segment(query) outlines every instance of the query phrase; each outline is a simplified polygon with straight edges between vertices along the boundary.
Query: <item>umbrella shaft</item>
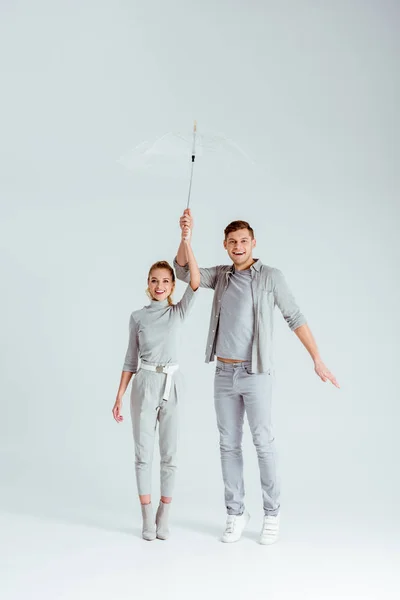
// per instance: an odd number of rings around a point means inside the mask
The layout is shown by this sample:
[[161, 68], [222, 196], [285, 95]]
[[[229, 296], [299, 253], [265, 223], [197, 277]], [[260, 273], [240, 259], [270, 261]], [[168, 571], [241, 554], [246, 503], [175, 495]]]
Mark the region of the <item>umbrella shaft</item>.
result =
[[189, 208], [191, 193], [192, 183], [193, 175], [194, 159], [194, 155], [192, 158], [191, 169], [191, 171], [189, 187], [188, 198], [187, 203], [187, 207], [185, 208]]
[[197, 122], [196, 124], [196, 120], [194, 124], [193, 137], [192, 157], [191, 168], [191, 172], [189, 188], [187, 206], [187, 208], [189, 208], [191, 192], [193, 175], [193, 171], [195, 159], [196, 138]]

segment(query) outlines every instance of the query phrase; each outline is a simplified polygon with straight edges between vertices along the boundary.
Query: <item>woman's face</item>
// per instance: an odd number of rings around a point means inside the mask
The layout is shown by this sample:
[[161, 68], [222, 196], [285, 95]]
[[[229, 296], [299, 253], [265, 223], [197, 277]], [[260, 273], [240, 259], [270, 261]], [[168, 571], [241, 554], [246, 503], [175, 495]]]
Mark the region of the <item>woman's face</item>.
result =
[[148, 286], [152, 299], [161, 301], [168, 298], [172, 292], [174, 288], [174, 283], [171, 274], [168, 269], [154, 269], [151, 273], [148, 282]]

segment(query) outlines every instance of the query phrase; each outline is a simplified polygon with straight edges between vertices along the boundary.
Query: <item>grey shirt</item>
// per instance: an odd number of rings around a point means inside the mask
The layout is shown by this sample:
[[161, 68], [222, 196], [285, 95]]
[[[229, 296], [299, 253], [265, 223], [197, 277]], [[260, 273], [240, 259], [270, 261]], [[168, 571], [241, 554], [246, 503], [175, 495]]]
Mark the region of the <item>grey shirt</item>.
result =
[[[254, 308], [254, 331], [251, 358], [251, 371], [255, 373], [265, 373], [273, 370], [273, 352], [274, 308], [278, 307], [291, 330], [295, 330], [302, 325], [306, 324], [306, 320], [299, 308], [280, 270], [263, 264], [258, 258], [250, 268]], [[206, 363], [214, 360], [216, 347], [216, 335], [220, 314], [222, 299], [228, 286], [230, 276], [235, 270], [233, 265], [222, 265], [213, 267], [200, 269], [201, 279], [200, 287], [214, 289], [214, 295], [206, 351]], [[181, 280], [189, 282], [190, 278], [188, 265], [182, 267], [177, 262], [175, 257], [174, 264], [177, 276]]]
[[131, 314], [129, 325], [129, 342], [122, 371], [137, 373], [139, 359], [149, 363], [160, 365], [178, 364], [178, 350], [181, 325], [193, 302], [195, 294], [189, 284], [181, 300], [176, 305], [169, 305], [167, 300], [162, 301], [152, 300], [150, 304]]
[[251, 279], [251, 275], [250, 268], [242, 271], [235, 270], [231, 275], [229, 279], [229, 283], [225, 293], [222, 297], [216, 343], [216, 355], [222, 358], [243, 360], [250, 361], [252, 348], [254, 329], [254, 306], [252, 294]]

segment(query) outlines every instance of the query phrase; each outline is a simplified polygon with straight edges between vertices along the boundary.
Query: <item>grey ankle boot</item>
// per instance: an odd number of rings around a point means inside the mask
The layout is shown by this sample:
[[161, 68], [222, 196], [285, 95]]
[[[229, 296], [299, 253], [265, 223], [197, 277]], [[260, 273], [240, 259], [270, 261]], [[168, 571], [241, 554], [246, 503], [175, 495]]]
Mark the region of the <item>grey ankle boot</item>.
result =
[[156, 531], [154, 519], [154, 515], [153, 510], [151, 502], [150, 504], [141, 505], [142, 515], [143, 520], [142, 535], [143, 539], [150, 541], [154, 540], [156, 537]]
[[170, 507], [170, 503], [163, 503], [161, 500], [156, 515], [156, 524], [157, 528], [156, 533], [158, 539], [165, 540], [169, 537], [169, 531], [168, 522]]

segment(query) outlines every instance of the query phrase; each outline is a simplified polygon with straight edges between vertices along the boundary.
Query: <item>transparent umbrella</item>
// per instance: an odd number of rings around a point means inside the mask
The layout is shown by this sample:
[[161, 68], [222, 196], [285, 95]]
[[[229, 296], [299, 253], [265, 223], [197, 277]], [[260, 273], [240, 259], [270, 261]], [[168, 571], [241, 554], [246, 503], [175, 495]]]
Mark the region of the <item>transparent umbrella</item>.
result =
[[187, 209], [190, 205], [194, 166], [197, 156], [201, 160], [209, 158], [218, 163], [221, 159], [226, 164], [236, 166], [238, 161], [245, 161], [251, 164], [255, 164], [254, 160], [231, 139], [219, 134], [202, 134], [198, 132], [196, 120], [191, 133], [168, 132], [150, 142], [146, 141], [142, 142], [126, 154], [120, 157], [118, 161], [131, 171], [146, 172], [157, 174], [161, 174], [167, 171], [174, 172], [186, 172], [187, 165], [190, 165], [189, 187], [187, 201]]

